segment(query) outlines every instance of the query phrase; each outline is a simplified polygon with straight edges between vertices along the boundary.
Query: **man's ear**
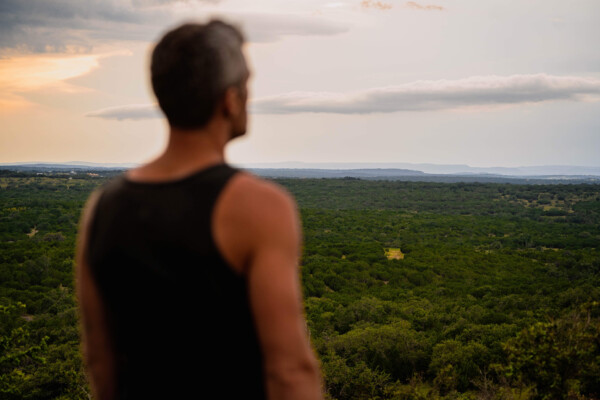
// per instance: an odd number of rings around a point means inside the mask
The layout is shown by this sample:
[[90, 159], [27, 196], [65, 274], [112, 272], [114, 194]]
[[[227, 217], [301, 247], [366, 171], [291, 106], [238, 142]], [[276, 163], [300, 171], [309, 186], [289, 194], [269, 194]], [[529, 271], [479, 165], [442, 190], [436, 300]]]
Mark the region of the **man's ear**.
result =
[[223, 112], [226, 117], [231, 115], [236, 116], [240, 114], [243, 106], [241, 99], [240, 92], [239, 94], [239, 89], [234, 86], [230, 86], [232, 87], [227, 88], [224, 96], [223, 108]]

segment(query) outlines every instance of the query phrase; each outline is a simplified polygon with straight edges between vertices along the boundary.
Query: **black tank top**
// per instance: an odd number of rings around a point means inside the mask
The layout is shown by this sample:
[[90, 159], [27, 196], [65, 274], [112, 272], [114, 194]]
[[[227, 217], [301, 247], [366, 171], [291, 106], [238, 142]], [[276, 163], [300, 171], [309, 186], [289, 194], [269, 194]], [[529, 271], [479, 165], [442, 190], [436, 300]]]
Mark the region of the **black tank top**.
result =
[[200, 171], [180, 180], [156, 183], [132, 182], [123, 176], [114, 179], [102, 188], [90, 229], [88, 248], [88, 262], [106, 306], [117, 355], [118, 398], [207, 399], [256, 399], [265, 397], [261, 353], [248, 301], [246, 280], [231, 268], [217, 249], [211, 231], [211, 217], [216, 200], [228, 181], [237, 171], [224, 163]]

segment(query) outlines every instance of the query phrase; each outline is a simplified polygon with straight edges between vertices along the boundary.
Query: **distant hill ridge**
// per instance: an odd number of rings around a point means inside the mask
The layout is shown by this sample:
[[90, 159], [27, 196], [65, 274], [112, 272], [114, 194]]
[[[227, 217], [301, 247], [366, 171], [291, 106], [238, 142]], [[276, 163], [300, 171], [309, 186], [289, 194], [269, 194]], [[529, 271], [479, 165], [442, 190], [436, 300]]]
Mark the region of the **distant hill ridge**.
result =
[[[500, 167], [471, 167], [463, 165], [412, 164], [404, 163], [274, 163], [264, 164], [248, 164], [239, 166], [261, 176], [273, 178], [340, 178], [406, 180], [411, 181], [452, 182], [544, 183], [600, 183], [600, 167], [562, 166]], [[0, 169], [28, 172], [43, 172], [48, 173], [93, 170], [119, 171], [129, 169], [138, 165], [130, 163], [100, 163], [78, 162], [56, 163], [37, 162], [27, 163], [0, 164]]]
[[457, 164], [405, 163], [341, 163], [343, 162], [325, 163], [281, 162], [283, 163], [251, 163], [244, 166], [248, 168], [265, 169], [324, 169], [328, 170], [333, 169], [357, 170], [370, 169], [403, 169], [415, 171], [419, 171], [429, 174], [442, 174], [465, 175], [475, 174], [482, 175], [486, 174], [512, 176], [540, 176], [545, 175], [560, 176], [565, 175], [600, 176], [600, 167], [588, 166], [554, 165], [507, 167], [472, 167], [467, 165]]
[[96, 163], [75, 161], [73, 162], [56, 163], [46, 162], [34, 162], [12, 163], [6, 163], [0, 164], [0, 169], [23, 170], [34, 170], [39, 169], [58, 170], [81, 169], [87, 170], [92, 169], [127, 169], [132, 168], [138, 165], [133, 163]]
[[405, 169], [382, 168], [364, 169], [323, 169], [309, 168], [305, 169], [285, 168], [249, 168], [249, 170], [261, 176], [284, 177], [302, 177], [307, 178], [311, 177], [320, 178], [341, 178], [345, 177], [364, 178], [387, 177], [420, 176], [429, 175], [421, 171]]
[[[465, 164], [398, 163], [394, 162], [372, 162], [366, 163], [335, 162], [321, 163], [287, 162], [279, 162], [275, 163], [249, 163], [239, 164], [240, 167], [259, 170], [266, 169], [327, 170], [381, 170], [394, 171], [403, 170], [407, 173], [448, 174], [466, 175], [471, 174], [485, 174], [515, 176], [534, 176], [551, 175], [556, 176], [567, 175], [600, 176], [600, 166], [543, 165], [539, 166], [497, 167], [472, 167]], [[55, 169], [82, 168], [102, 168], [127, 169], [140, 165], [135, 163], [96, 163], [80, 161], [58, 163], [43, 162], [0, 163], [0, 168], [14, 167], [25, 168], [51, 168]]]

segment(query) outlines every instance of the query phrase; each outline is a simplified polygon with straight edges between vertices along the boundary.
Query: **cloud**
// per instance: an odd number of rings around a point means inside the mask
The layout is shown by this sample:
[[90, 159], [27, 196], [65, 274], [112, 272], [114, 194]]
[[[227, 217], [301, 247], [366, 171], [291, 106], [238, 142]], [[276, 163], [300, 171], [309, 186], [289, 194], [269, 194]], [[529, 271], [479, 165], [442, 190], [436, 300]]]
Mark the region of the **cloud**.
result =
[[24, 98], [23, 94], [37, 90], [51, 88], [54, 92], [73, 93], [90, 90], [70, 83], [69, 79], [84, 75], [98, 67], [101, 58], [128, 53], [120, 52], [112, 52], [112, 53], [80, 55], [63, 55], [31, 54], [8, 58], [0, 61], [0, 105], [3, 111], [10, 111], [31, 105], [31, 103]]
[[[388, 113], [407, 111], [431, 111], [477, 107], [491, 107], [562, 100], [579, 101], [600, 101], [600, 80], [580, 77], [566, 77], [537, 74], [536, 75], [488, 76], [479, 76], [456, 80], [421, 81], [395, 86], [384, 87], [349, 93], [311, 92], [294, 92], [251, 100], [250, 109], [253, 113], [266, 114], [320, 113], [351, 114]], [[160, 113], [154, 104], [117, 106], [89, 113], [86, 116], [120, 120], [152, 118], [160, 117]]]
[[373, 8], [381, 10], [388, 10], [392, 8], [392, 4], [380, 2], [381, 1], [365, 0], [364, 0], [360, 3], [362, 8]]
[[395, 86], [376, 88], [350, 93], [306, 92], [295, 92], [257, 99], [252, 102], [251, 109], [254, 113], [275, 114], [308, 113], [360, 114], [379, 113], [389, 113], [403, 111], [430, 111], [471, 107], [485, 107], [562, 100], [580, 101], [585, 100], [598, 100], [600, 96], [600, 80], [578, 77], [566, 77], [537, 74], [535, 75], [514, 75], [506, 77], [496, 76], [479, 76], [456, 80], [421, 81]]
[[420, 10], [430, 10], [428, 11], [434, 10], [441, 11], [445, 10], [445, 8], [441, 6], [435, 5], [421, 5], [415, 2], [411, 1], [405, 3], [405, 6], [409, 8]]
[[112, 1], [92, 0], [88, 1], [72, 0], [58, 0], [54, 1], [36, 0], [23, 1], [17, 0], [3, 0], [0, 6], [0, 48], [14, 48], [34, 52], [64, 51], [67, 47], [76, 48], [83, 51], [91, 47], [98, 38], [108, 38], [132, 39], [146, 36], [144, 26], [153, 20], [157, 24], [160, 20], [160, 14], [153, 10], [138, 10], [131, 3], [123, 1]]
[[251, 41], [259, 42], [277, 40], [286, 35], [331, 35], [348, 31], [347, 27], [333, 21], [308, 15], [297, 15], [277, 13], [220, 12], [213, 0], [178, 1], [168, 0], [29, 0], [1, 0], [0, 5], [0, 48], [5, 52], [12, 49], [21, 52], [86, 52], [99, 43], [114, 41], [130, 40], [153, 41], [167, 27], [184, 20], [204, 20], [213, 16], [235, 21], [240, 23]]
[[[223, 14], [223, 18], [238, 24], [247, 35], [250, 41], [255, 42], [271, 42], [279, 40], [283, 37], [288, 35], [309, 36], [319, 35], [324, 36], [340, 34], [349, 31], [348, 27], [344, 24], [313, 15], [277, 13], [231, 13]], [[218, 17], [221, 15], [217, 14], [214, 16]]]
[[106, 108], [88, 113], [84, 116], [91, 117], [96, 117], [105, 119], [124, 120], [136, 120], [158, 118], [162, 116], [161, 112], [156, 104], [130, 104], [132, 105], [119, 106]]
[[132, 0], [133, 6], [144, 7], [149, 7], [168, 4], [183, 3], [207, 3], [216, 4], [221, 2], [221, 0]]

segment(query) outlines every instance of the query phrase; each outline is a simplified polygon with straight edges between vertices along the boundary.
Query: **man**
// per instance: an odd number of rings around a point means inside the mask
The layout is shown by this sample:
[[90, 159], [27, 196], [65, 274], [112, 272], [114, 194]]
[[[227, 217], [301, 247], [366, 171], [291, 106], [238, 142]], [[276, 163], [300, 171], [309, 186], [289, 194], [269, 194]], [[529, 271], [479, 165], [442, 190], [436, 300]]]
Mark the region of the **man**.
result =
[[294, 200], [278, 186], [226, 165], [223, 152], [228, 141], [245, 133], [248, 71], [242, 51], [243, 37], [235, 27], [215, 20], [205, 24], [186, 24], [167, 33], [154, 48], [151, 64], [152, 86], [171, 130], [166, 150], [157, 159], [116, 178], [91, 196], [82, 217], [77, 256], [77, 286], [83, 322], [83, 350], [92, 386], [97, 398], [217, 398], [315, 399], [322, 398], [320, 372], [306, 333], [297, 266], [300, 253], [300, 229]]

